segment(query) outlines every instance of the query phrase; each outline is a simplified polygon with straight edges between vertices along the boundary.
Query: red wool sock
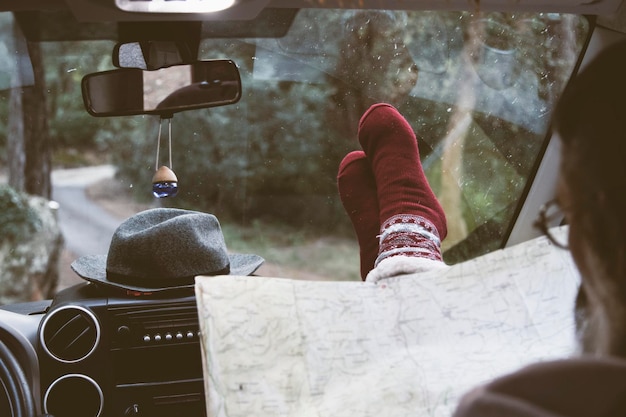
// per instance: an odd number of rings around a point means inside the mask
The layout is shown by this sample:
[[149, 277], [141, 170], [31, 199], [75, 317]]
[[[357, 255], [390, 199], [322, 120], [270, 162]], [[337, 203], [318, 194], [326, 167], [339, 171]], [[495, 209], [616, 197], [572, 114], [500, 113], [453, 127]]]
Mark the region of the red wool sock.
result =
[[414, 256], [441, 260], [440, 242], [444, 239], [447, 233], [445, 213], [429, 185], [421, 164], [416, 136], [406, 119], [391, 105], [382, 103], [371, 106], [362, 117], [359, 124], [359, 141], [369, 161], [375, 180], [379, 204], [380, 238], [379, 254], [376, 264], [388, 257], [397, 255]]
[[340, 163], [337, 178], [337, 183], [341, 201], [351, 221], [357, 236], [360, 252], [360, 271], [364, 281], [368, 273], [372, 270], [379, 251], [379, 245], [378, 234], [380, 229], [378, 204], [375, 181], [365, 154], [361, 151], [355, 151], [348, 154]]

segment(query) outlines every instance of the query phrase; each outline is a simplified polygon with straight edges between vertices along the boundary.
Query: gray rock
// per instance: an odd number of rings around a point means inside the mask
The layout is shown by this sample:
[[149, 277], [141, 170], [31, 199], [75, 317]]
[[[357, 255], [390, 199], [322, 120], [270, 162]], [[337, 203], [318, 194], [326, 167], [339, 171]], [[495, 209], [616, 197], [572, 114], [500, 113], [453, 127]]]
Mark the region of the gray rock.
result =
[[57, 219], [58, 204], [42, 198], [19, 193], [7, 186], [0, 185], [0, 305], [5, 304], [51, 298], [55, 293], [59, 278], [59, 263], [63, 245], [63, 238]]

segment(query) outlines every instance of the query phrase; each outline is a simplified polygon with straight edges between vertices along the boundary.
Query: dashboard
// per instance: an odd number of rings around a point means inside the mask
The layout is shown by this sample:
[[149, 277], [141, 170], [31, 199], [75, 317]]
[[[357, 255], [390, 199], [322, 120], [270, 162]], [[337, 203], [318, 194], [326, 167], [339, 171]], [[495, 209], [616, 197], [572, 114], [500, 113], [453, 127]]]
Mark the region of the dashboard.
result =
[[193, 293], [170, 293], [167, 298], [124, 296], [102, 292], [95, 284], [82, 283], [62, 291], [51, 301], [10, 305], [0, 310], [0, 319], [4, 324], [2, 331], [8, 333], [1, 338], [12, 345], [7, 351], [12, 357], [1, 359], [15, 368], [0, 375], [0, 379], [5, 392], [0, 401], [0, 415], [20, 415], [14, 411], [16, 388], [30, 389], [31, 393], [23, 392], [18, 396], [32, 396], [32, 407], [36, 412], [61, 417], [94, 417], [147, 415], [156, 417], [195, 416], [206, 416], [199, 332], [196, 303]]

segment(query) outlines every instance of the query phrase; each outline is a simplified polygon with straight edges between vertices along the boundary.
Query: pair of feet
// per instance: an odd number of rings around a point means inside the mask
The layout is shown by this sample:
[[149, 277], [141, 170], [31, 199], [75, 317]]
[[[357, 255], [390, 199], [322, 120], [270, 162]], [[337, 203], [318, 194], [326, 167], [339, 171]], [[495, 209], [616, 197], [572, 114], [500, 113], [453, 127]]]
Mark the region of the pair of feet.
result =
[[442, 261], [440, 242], [445, 238], [447, 231], [445, 215], [425, 176], [420, 160], [417, 139], [408, 122], [392, 105], [380, 103], [370, 107], [360, 119], [358, 131], [358, 140], [363, 150], [349, 153], [340, 163], [337, 180], [341, 201], [355, 229], [360, 250], [362, 280], [382, 262], [397, 256]]

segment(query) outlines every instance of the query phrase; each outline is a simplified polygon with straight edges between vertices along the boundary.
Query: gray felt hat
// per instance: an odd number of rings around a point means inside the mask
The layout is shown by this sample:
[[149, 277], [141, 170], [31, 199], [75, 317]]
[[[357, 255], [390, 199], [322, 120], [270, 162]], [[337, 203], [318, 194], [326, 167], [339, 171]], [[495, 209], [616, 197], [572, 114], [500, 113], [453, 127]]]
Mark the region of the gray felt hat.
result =
[[83, 256], [72, 263], [71, 267], [80, 277], [97, 284], [125, 290], [141, 292], [152, 292], [193, 287], [195, 275], [251, 275], [263, 264], [264, 259], [257, 255], [245, 254], [228, 254], [221, 228], [217, 218], [210, 214], [179, 209], [157, 208], [141, 212], [129, 218], [120, 225], [113, 235], [107, 255], [95, 255]]

